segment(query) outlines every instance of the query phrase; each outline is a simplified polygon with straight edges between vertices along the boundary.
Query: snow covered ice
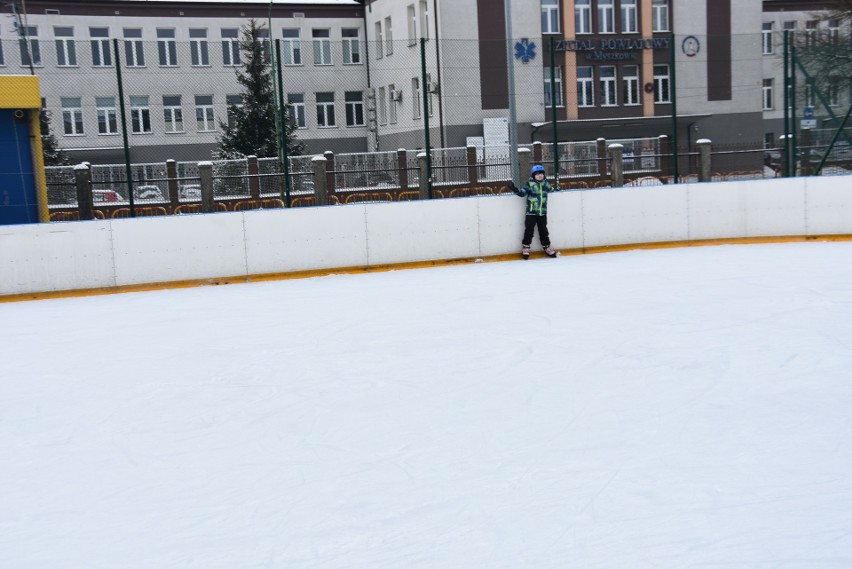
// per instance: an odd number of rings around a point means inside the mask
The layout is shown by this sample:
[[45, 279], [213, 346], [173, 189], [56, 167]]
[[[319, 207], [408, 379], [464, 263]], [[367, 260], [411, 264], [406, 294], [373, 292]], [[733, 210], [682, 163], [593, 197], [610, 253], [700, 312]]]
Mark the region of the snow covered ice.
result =
[[849, 569], [852, 558], [852, 243], [801, 243], [639, 251], [179, 290], [0, 304], [0, 567], [11, 569], [233, 569], [262, 568], [381, 569], [658, 568]]

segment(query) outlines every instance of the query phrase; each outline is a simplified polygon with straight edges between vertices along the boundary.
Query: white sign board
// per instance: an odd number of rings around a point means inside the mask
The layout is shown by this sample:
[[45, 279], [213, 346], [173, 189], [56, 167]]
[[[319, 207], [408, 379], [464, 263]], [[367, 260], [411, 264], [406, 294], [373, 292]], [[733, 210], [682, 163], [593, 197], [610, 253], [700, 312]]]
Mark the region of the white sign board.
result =
[[509, 131], [507, 118], [483, 118], [484, 143], [488, 157], [499, 157], [508, 160], [510, 151], [509, 144]]
[[801, 122], [800, 128], [804, 130], [812, 129], [816, 128], [817, 124], [815, 123], [817, 123], [816, 119], [802, 119]]

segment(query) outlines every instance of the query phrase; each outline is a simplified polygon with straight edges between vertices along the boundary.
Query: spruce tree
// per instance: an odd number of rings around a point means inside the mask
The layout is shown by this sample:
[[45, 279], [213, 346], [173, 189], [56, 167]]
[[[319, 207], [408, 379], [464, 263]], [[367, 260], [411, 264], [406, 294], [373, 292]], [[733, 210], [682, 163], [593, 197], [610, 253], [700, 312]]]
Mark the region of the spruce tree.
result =
[[[251, 155], [262, 157], [274, 157], [278, 156], [275, 122], [275, 106], [269, 42], [264, 32], [266, 26], [253, 19], [242, 29], [240, 44], [242, 65], [236, 72], [238, 82], [242, 88], [242, 106], [228, 104], [228, 110], [232, 126], [220, 120], [221, 133], [218, 140], [218, 157], [224, 159], [233, 159]], [[288, 142], [288, 152], [290, 156], [302, 154], [303, 146], [295, 140], [294, 126], [285, 123], [285, 137]]]
[[55, 136], [52, 134], [50, 117], [49, 112], [42, 108], [39, 115], [43, 157], [45, 166], [59, 166], [68, 164], [68, 159], [59, 147]]

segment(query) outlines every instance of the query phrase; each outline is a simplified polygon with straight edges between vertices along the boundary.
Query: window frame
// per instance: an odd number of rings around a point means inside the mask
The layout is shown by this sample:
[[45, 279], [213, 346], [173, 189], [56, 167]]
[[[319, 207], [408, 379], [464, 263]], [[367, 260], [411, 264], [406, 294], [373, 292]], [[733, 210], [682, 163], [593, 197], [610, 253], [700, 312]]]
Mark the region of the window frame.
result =
[[584, 35], [592, 33], [591, 0], [576, 0], [574, 5], [575, 27], [575, 31], [576, 35]]
[[[216, 132], [214, 95], [195, 95], [194, 98], [195, 107], [196, 129], [197, 132]], [[209, 97], [210, 103], [198, 100], [203, 97]], [[205, 127], [209, 126], [209, 128], [201, 128], [198, 126], [203, 122]]]
[[[665, 64], [654, 64], [653, 69], [654, 99], [654, 104], [671, 104], [671, 78], [669, 65]], [[658, 69], [664, 69], [666, 70], [665, 74], [658, 74]], [[662, 96], [666, 94], [666, 98]]]
[[[109, 31], [109, 27], [96, 27], [90, 26], [89, 31], [92, 62], [92, 67], [105, 68], [113, 67], [112, 56], [113, 55], [110, 44]], [[97, 29], [98, 33], [105, 31], [107, 35], [93, 35]]]
[[600, 34], [607, 34], [607, 35], [616, 33], [615, 20], [615, 0], [597, 0], [598, 32]]
[[[105, 97], [95, 97], [95, 104], [98, 126], [98, 136], [113, 136], [119, 134], [118, 125], [118, 110], [116, 104], [115, 97], [111, 96]], [[111, 100], [109, 104], [103, 104], [107, 99]]]
[[[153, 127], [151, 119], [150, 99], [149, 96], [130, 96], [130, 103], [131, 127], [131, 134], [153, 134]], [[145, 99], [144, 105], [138, 102], [134, 104], [134, 99], [140, 100]], [[147, 131], [145, 128], [147, 125]]]
[[[564, 108], [564, 95], [562, 67], [558, 65], [555, 68], [555, 74], [556, 108]], [[543, 67], [544, 83], [544, 101], [545, 109], [549, 109], [552, 108], [550, 99], [551, 95], [551, 82], [550, 69], [547, 65]]]
[[[595, 106], [594, 89], [594, 83], [595, 75], [593, 66], [578, 66], [576, 79], [577, 83], [577, 104], [578, 108], [589, 108]], [[581, 71], [585, 74], [584, 70], [588, 70], [588, 76], [581, 75]]]
[[[359, 28], [343, 28], [341, 31], [342, 41], [343, 65], [363, 65], [363, 60], [361, 47], [360, 32]], [[354, 32], [356, 36], [348, 36], [345, 34]]]
[[652, 32], [667, 32], [671, 31], [670, 12], [668, 0], [652, 0]]
[[[208, 32], [207, 28], [189, 28], [190, 54], [190, 62], [192, 67], [210, 67]], [[199, 32], [203, 32], [203, 36], [193, 36]]]
[[[241, 63], [241, 56], [239, 42], [240, 31], [239, 28], [220, 28], [220, 34], [222, 49], [222, 56], [223, 66], [230, 67], [238, 67]], [[232, 37], [231, 33], [236, 33]]]
[[[64, 136], [69, 136], [74, 137], [85, 136], [85, 131], [82, 101], [82, 97], [60, 97], [60, 103], [62, 111], [63, 123], [63, 130]], [[75, 106], [66, 101], [77, 101]]]
[[[317, 127], [322, 129], [337, 128], [335, 104], [335, 92], [315, 92]], [[331, 95], [331, 101], [320, 101], [320, 95]]]
[[[54, 40], [56, 49], [57, 67], [69, 68], [78, 67], [76, 48], [76, 43], [74, 40], [74, 28], [71, 26], [54, 26]], [[68, 35], [59, 35], [61, 29], [63, 34], [68, 33]]]
[[[157, 46], [159, 67], [178, 67], [178, 62], [177, 57], [176, 28], [156, 28], [157, 42]], [[160, 34], [167, 34], [171, 32], [171, 37]]]
[[[307, 129], [306, 117], [305, 98], [304, 93], [288, 93], [287, 98], [287, 103], [288, 109], [292, 109], [293, 114], [288, 117], [292, 125], [294, 125], [296, 129]], [[294, 100], [296, 97], [301, 97], [299, 101]]]
[[[608, 65], [598, 67], [598, 82], [600, 93], [600, 107], [614, 107], [618, 106], [617, 73], [617, 67]], [[604, 74], [606, 69], [607, 76]]]
[[[364, 107], [364, 99], [362, 91], [346, 91], [344, 94], [345, 120], [347, 127], [362, 127], [366, 126]], [[358, 96], [357, 100], [353, 98], [356, 94]]]
[[[640, 78], [640, 67], [637, 65], [627, 65], [621, 67], [622, 75], [622, 106], [638, 106], [642, 104], [642, 99], [640, 87], [641, 83]], [[627, 71], [629, 69], [635, 70], [635, 74], [628, 74]]]
[[774, 22], [762, 22], [762, 55], [774, 55]]
[[[144, 48], [142, 37], [143, 33], [141, 28], [123, 28], [123, 38], [125, 50], [125, 66], [129, 68], [138, 68], [146, 66]], [[133, 35], [127, 35], [130, 31]], [[138, 31], [138, 37], [134, 34]]]
[[[637, 0], [621, 0], [620, 8], [621, 14], [621, 33], [639, 33]], [[627, 23], [632, 23], [632, 28], [628, 28]]]
[[542, 34], [558, 34], [561, 32], [560, 23], [560, 4], [559, 0], [541, 0], [541, 18]]
[[42, 67], [43, 65], [41, 54], [40, 45], [38, 38], [38, 25], [22, 26], [24, 32], [23, 37], [19, 37], [19, 44], [22, 67]]
[[[331, 48], [331, 30], [328, 28], [312, 28], [312, 34], [313, 56], [314, 60], [313, 62], [314, 66], [329, 66], [333, 65], [333, 60]], [[318, 36], [317, 33], [325, 33], [325, 36]]]

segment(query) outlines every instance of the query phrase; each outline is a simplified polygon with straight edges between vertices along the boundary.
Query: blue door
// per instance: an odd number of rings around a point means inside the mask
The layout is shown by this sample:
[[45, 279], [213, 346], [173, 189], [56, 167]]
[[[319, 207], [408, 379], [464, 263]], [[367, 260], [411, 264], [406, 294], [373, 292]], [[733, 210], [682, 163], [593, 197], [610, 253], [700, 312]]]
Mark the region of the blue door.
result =
[[24, 117], [16, 117], [13, 109], [0, 109], [0, 225], [35, 223], [39, 222], [35, 178], [29, 134], [29, 111], [24, 112]]

